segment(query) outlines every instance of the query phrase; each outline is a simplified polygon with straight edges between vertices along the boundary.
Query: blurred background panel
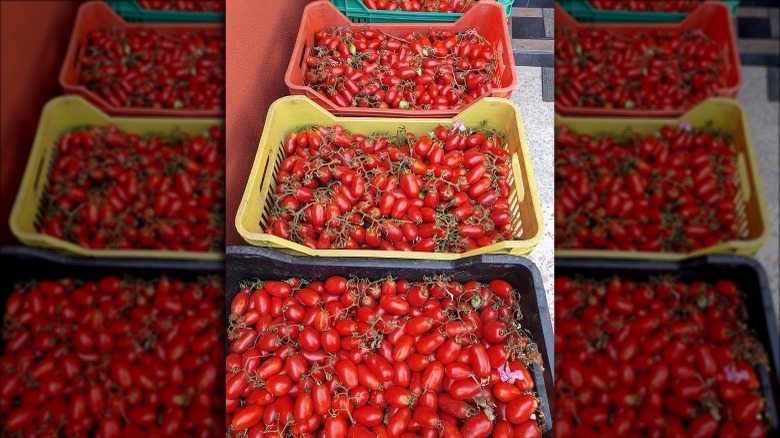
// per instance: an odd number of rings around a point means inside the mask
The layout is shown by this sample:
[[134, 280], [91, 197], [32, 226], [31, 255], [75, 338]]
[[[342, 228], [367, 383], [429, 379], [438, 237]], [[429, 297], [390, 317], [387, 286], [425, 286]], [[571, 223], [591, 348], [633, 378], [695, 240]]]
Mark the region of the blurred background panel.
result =
[[751, 129], [767, 204], [768, 215], [772, 223], [771, 233], [767, 242], [756, 257], [766, 269], [775, 308], [780, 308], [780, 258], [780, 229], [776, 220], [780, 215], [780, 175], [778, 143], [780, 132], [777, 122], [780, 112], [780, 4], [775, 0], [742, 0], [738, 10], [736, 20], [738, 38], [737, 42], [743, 69], [744, 82], [738, 100], [746, 108], [750, 121]]
[[245, 241], [239, 236], [233, 223], [256, 152], [268, 108], [273, 101], [289, 93], [283, 79], [295, 41], [304, 7], [308, 4], [309, 0], [268, 1], [260, 8], [255, 0], [231, 0], [227, 5], [227, 47], [226, 64], [227, 72], [226, 135], [227, 144], [226, 167], [226, 245], [241, 245]]
[[32, 144], [42, 107], [50, 99], [63, 93], [57, 79], [67, 47], [75, 17], [82, 0], [30, 1], [4, 1], [0, 2], [1, 36], [0, 65], [2, 69], [0, 76], [2, 103], [0, 114], [0, 204], [0, 245], [19, 244], [11, 233], [7, 221]]

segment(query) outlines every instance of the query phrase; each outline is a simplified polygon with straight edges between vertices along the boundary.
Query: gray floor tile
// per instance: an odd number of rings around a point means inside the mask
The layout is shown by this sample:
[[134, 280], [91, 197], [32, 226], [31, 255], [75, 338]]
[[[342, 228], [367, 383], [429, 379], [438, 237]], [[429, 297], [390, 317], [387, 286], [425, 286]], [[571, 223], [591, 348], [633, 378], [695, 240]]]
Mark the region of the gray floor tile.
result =
[[758, 163], [771, 226], [770, 236], [763, 248], [756, 256], [766, 271], [769, 282], [776, 314], [779, 310], [780, 270], [778, 255], [780, 251], [780, 233], [778, 229], [778, 218], [780, 214], [780, 194], [777, 189], [780, 185], [780, 171], [778, 164], [780, 157], [778, 150], [778, 140], [780, 133], [777, 121], [780, 116], [780, 104], [776, 102], [769, 102], [767, 98], [767, 67], [743, 67], [744, 82], [738, 100], [746, 109], [750, 123], [750, 128]]
[[545, 36], [548, 38], [554, 38], [554, 9], [550, 8], [546, 8], [541, 11], [543, 11], [543, 15], [545, 32]]
[[542, 102], [542, 69], [535, 67], [518, 67], [518, 84], [511, 99], [520, 109], [523, 119], [523, 123], [535, 178], [537, 182], [545, 225], [545, 231], [544, 236], [538, 247], [528, 256], [538, 267], [543, 278], [549, 309], [554, 322], [554, 222], [554, 176], [553, 163], [554, 141], [553, 118], [553, 103]]

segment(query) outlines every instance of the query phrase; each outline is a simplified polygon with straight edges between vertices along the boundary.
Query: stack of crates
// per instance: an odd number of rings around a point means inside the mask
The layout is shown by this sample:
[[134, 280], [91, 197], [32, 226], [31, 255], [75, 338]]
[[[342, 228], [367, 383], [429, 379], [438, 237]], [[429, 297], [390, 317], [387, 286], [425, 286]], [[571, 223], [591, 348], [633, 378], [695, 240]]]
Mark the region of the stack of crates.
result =
[[[28, 160], [9, 219], [10, 230], [24, 246], [0, 247], [0, 256], [5, 274], [0, 284], [0, 322], [3, 326], [0, 354], [4, 363], [14, 363], [0, 372], [3, 383], [1, 436], [66, 435], [157, 436], [199, 431], [209, 436], [222, 436], [225, 426], [214, 420], [222, 410], [224, 392], [215, 380], [205, 381], [219, 373], [224, 327], [221, 322], [224, 277], [223, 210], [221, 202], [197, 207], [208, 211], [208, 218], [144, 211], [133, 203], [144, 195], [146, 206], [175, 189], [157, 189], [151, 194], [151, 178], [171, 178], [168, 187], [175, 186], [174, 173], [202, 181], [204, 165], [193, 170], [177, 142], [185, 133], [192, 139], [224, 127], [224, 110], [185, 110], [115, 105], [80, 83], [80, 61], [95, 54], [85, 50], [91, 33], [100, 29], [117, 28], [152, 29], [163, 33], [223, 29], [224, 14], [143, 10], [135, 0], [85, 1], [79, 8], [59, 78], [65, 94], [52, 99], [43, 107]], [[110, 391], [119, 388], [118, 379], [109, 372], [123, 366], [155, 380], [153, 393], [183, 393], [185, 387], [198, 388], [200, 418], [188, 426], [178, 419], [171, 422], [159, 398], [150, 402], [138, 396], [134, 405], [154, 418], [143, 422], [131, 413], [119, 417], [115, 408], [87, 410], [85, 382], [90, 386], [90, 403], [110, 403]], [[154, 134], [169, 143], [172, 158], [158, 171], [150, 170], [148, 156], [133, 150]], [[166, 333], [182, 337], [181, 350], [189, 370], [179, 369], [178, 380], [155, 372], [163, 368], [151, 364], [176, 354]], [[138, 244], [140, 234], [149, 223], [168, 225], [175, 233], [166, 245]], [[112, 126], [136, 141], [110, 141], [105, 129], [85, 135], [86, 140], [65, 146], [70, 133]], [[54, 174], [73, 186], [93, 183], [81, 202], [72, 194], [77, 190], [55, 192]], [[59, 215], [64, 213], [59, 238], [43, 232], [42, 219], [46, 214]], [[29, 410], [61, 406], [75, 407], [67, 415], [30, 418]], [[48, 380], [60, 389], [43, 400], [28, 401]], [[87, 205], [102, 207], [99, 224], [80, 218]], [[132, 194], [120, 172], [142, 168], [135, 174], [137, 194]], [[199, 326], [186, 334], [178, 330], [189, 315], [197, 315]], [[55, 167], [73, 156], [76, 147], [83, 162], [65, 169]], [[109, 203], [108, 186], [115, 193], [128, 193], [120, 207]], [[58, 364], [32, 380], [26, 379], [31, 369], [45, 369], [49, 360]], [[93, 237], [104, 231], [112, 233], [106, 246], [94, 245]], [[206, 236], [178, 232], [188, 227], [207, 226]], [[90, 233], [80, 242], [66, 230], [77, 227]], [[215, 138], [200, 150], [221, 154]], [[153, 308], [161, 302], [173, 303], [168, 313]], [[57, 301], [48, 311], [32, 303]], [[181, 420], [194, 407], [182, 403]], [[177, 200], [194, 201], [196, 189], [191, 197], [183, 195]], [[75, 346], [79, 332], [85, 349]], [[106, 75], [114, 83], [124, 77]], [[157, 417], [169, 427], [163, 432]], [[199, 238], [207, 240], [204, 245], [194, 245]], [[101, 150], [90, 146], [105, 141]], [[155, 234], [151, 239], [163, 239], [158, 229]], [[137, 231], [135, 242], [126, 237]], [[101, 166], [86, 163], [95, 159]], [[125, 56], [132, 50], [125, 44]], [[111, 328], [121, 324], [121, 332]], [[51, 342], [37, 342], [45, 337]]]
[[[369, 9], [365, 0], [318, 0], [306, 5], [285, 79], [290, 95], [279, 99], [270, 106], [251, 171], [235, 219], [236, 230], [250, 246], [228, 248], [228, 303], [243, 282], [254, 277], [278, 280], [298, 276], [324, 279], [331, 275], [356, 275], [374, 280], [383, 276], [415, 279], [437, 272], [485, 282], [504, 277], [523, 296], [536, 298], [518, 303], [523, 316], [522, 326], [527, 326], [544, 358], [544, 369], [533, 367], [540, 403], [539, 415], [544, 417], [540, 432], [547, 438], [552, 437], [552, 355], [551, 322], [542, 283], [536, 267], [525, 257], [538, 245], [544, 234], [541, 204], [530, 158], [532, 147], [526, 140], [521, 112], [509, 99], [516, 90], [517, 78], [508, 23], [513, 0], [480, 0], [464, 13], [408, 12]], [[427, 134], [440, 125], [457, 126], [459, 122], [470, 128], [483, 127], [504, 134], [504, 147], [511, 158], [511, 173], [507, 177], [513, 238], [460, 253], [371, 249], [316, 249], [270, 233], [269, 228], [273, 209], [272, 196], [276, 192], [278, 175], [287, 156], [283, 146], [288, 136], [304, 127], [339, 125], [352, 134], [395, 133], [400, 129], [416, 136]], [[493, 44], [498, 65], [492, 91], [460, 109], [413, 109], [343, 106], [306, 84], [307, 59], [316, 44], [315, 33], [335, 26], [360, 32], [367, 26], [394, 37], [416, 32], [423, 35], [438, 31], [465, 32], [473, 30]]]
[[[596, 249], [592, 248], [556, 248], [556, 275], [582, 282], [607, 282], [611, 279], [638, 282], [651, 282], [660, 278], [672, 281], [713, 283], [722, 279], [736, 283], [749, 315], [747, 323], [769, 356], [768, 367], [758, 364], [755, 373], [765, 380], [761, 392], [768, 406], [767, 431], [777, 431], [778, 423], [773, 401], [777, 390], [780, 362], [778, 355], [776, 321], [765, 271], [753, 257], [765, 243], [771, 228], [766, 207], [748, 119], [744, 108], [735, 100], [742, 85], [741, 69], [733, 22], [739, 1], [726, 0], [704, 2], [688, 13], [639, 12], [624, 10], [606, 10], [594, 8], [590, 0], [558, 0], [555, 9], [556, 34], [563, 28], [585, 31], [598, 29], [622, 36], [628, 36], [655, 30], [678, 32], [698, 31], [717, 42], [725, 63], [723, 80], [712, 96], [694, 106], [665, 109], [644, 109], [609, 107], [585, 107], [576, 99], [556, 100], [555, 132], [566, 126], [573, 135], [625, 137], [631, 133], [637, 134], [637, 138], [646, 138], [666, 126], [697, 130], [704, 129], [726, 133], [737, 153], [736, 179], [738, 188], [734, 200], [738, 237], [689, 252]], [[567, 309], [560, 309], [567, 317], [558, 320], [561, 324], [584, 322]], [[563, 81], [555, 91], [569, 97], [576, 88]], [[556, 193], [564, 192], [556, 180]], [[614, 242], [608, 233], [607, 242]]]
[[171, 108], [133, 107], [116, 105], [80, 83], [80, 60], [85, 54], [90, 35], [95, 31], [108, 28], [147, 29], [166, 33], [222, 29], [224, 14], [179, 13], [172, 11], [154, 11], [141, 9], [136, 0], [115, 2], [94, 1], [85, 3], [79, 8], [59, 78], [60, 83], [66, 95], [54, 98], [43, 109], [27, 165], [10, 218], [10, 229], [22, 243], [76, 256], [219, 261], [224, 258], [221, 244], [204, 252], [142, 249], [98, 249], [86, 248], [70, 241], [42, 233], [38, 230], [39, 222], [48, 188], [49, 173], [57, 156], [56, 149], [58, 140], [62, 135], [79, 127], [113, 125], [126, 133], [139, 135], [156, 134], [167, 136], [174, 132], [182, 132], [194, 136], [208, 132], [210, 126], [224, 126], [224, 110], [191, 110]]

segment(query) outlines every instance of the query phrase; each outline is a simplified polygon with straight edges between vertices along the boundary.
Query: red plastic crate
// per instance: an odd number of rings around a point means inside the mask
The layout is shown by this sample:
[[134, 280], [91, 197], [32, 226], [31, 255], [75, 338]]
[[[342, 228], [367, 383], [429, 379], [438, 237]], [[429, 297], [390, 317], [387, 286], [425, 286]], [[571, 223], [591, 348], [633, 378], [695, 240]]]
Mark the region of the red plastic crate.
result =
[[120, 27], [128, 29], [141, 28], [159, 31], [164, 33], [223, 29], [223, 25], [219, 23], [195, 24], [159, 24], [127, 23], [109, 6], [99, 0], [83, 4], [79, 9], [62, 68], [59, 77], [59, 82], [66, 94], [78, 94], [108, 114], [117, 116], [160, 117], [204, 117], [211, 118], [224, 116], [224, 110], [189, 110], [142, 108], [130, 108], [113, 106], [106, 99], [91, 91], [79, 82], [80, 69], [79, 60], [92, 32], [99, 29], [112, 26]]
[[[595, 28], [612, 32], [622, 35], [632, 35], [642, 31], [657, 30], [667, 30], [683, 32], [701, 29], [704, 34], [716, 41], [722, 49], [726, 77], [728, 85], [717, 90], [713, 97], [736, 98], [742, 85], [742, 75], [735, 34], [732, 24], [729, 7], [720, 2], [706, 2], [698, 7], [680, 23], [579, 23], [561, 7], [555, 4], [555, 20], [556, 28], [573, 27], [577, 30]], [[624, 109], [565, 106], [555, 102], [555, 111], [562, 115], [584, 117], [629, 117], [658, 118], [679, 117], [701, 101], [687, 107], [670, 110]]]
[[[285, 82], [292, 95], [304, 95], [310, 98], [333, 114], [339, 116], [406, 117], [426, 117], [449, 118], [455, 116], [465, 108], [446, 110], [415, 110], [362, 108], [356, 107], [340, 107], [325, 96], [303, 83], [306, 70], [305, 61], [314, 43], [314, 34], [318, 31], [335, 26], [340, 26], [356, 31], [362, 29], [367, 25], [353, 23], [327, 0], [321, 0], [309, 4], [305, 9], [290, 62], [285, 77]], [[517, 81], [515, 66], [507, 23], [502, 6], [495, 2], [479, 2], [454, 23], [417, 23], [371, 24], [372, 28], [378, 29], [388, 34], [398, 36], [408, 32], [419, 32], [424, 34], [438, 30], [461, 32], [473, 29], [495, 46], [495, 54], [498, 60], [497, 70], [498, 86], [494, 85], [493, 91], [483, 96], [510, 98]]]

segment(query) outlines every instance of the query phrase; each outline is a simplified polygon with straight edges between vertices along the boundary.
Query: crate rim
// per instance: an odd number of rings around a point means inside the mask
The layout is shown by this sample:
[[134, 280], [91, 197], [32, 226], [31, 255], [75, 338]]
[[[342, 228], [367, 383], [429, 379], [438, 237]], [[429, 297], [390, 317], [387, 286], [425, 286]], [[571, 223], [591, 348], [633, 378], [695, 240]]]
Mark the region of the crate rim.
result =
[[[218, 12], [208, 11], [204, 12], [192, 11], [164, 10], [145, 9], [141, 7], [137, 0], [106, 0], [107, 4], [126, 20], [139, 20], [143, 23], [166, 23], [187, 22], [204, 23], [219, 22], [224, 20], [226, 16], [226, 12]], [[119, 10], [115, 9], [115, 5], [123, 10]]]
[[[412, 11], [401, 11], [397, 10], [391, 11], [370, 9], [360, 0], [341, 0], [343, 8], [334, 4], [339, 0], [330, 0], [341, 12], [348, 17], [351, 21], [356, 18], [367, 19], [369, 24], [374, 24], [400, 22], [419, 22], [442, 23], [452, 22], [464, 14], [462, 12], [434, 12]], [[506, 17], [511, 17], [511, 10], [514, 0], [495, 0], [504, 10]], [[374, 20], [389, 20], [387, 21], [372, 21]]]
[[[571, 15], [579, 20], [581, 19], [601, 24], [612, 23], [661, 23], [678, 22], [683, 20], [696, 9], [686, 12], [666, 12], [640, 11], [597, 9], [593, 7], [589, 0], [564, 0], [559, 4]], [[720, 0], [730, 9], [730, 15], [734, 18], [740, 0]], [[581, 10], [569, 11], [569, 7]], [[621, 19], [627, 16], [631, 19], [629, 20]]]
[[[664, 29], [673, 29], [681, 26], [699, 9], [705, 5], [709, 8], [724, 9], [731, 15], [729, 8], [722, 2], [709, 0], [700, 4], [692, 11], [686, 14], [685, 18], [680, 21], [674, 22], [584, 22], [579, 20], [560, 4], [556, 2], [554, 8], [558, 12], [562, 12], [566, 16], [576, 22], [577, 27], [595, 27], [604, 28], [608, 30], [612, 28], [622, 28], [628, 26], [645, 26]], [[730, 26], [732, 30], [730, 33], [733, 37], [733, 27]]]
[[269, 248], [247, 245], [231, 245], [226, 247], [225, 253], [226, 257], [249, 259], [260, 257], [273, 258], [289, 264], [298, 264], [310, 266], [341, 267], [346, 264], [357, 267], [374, 267], [378, 264], [388, 268], [419, 267], [430, 269], [436, 269], [448, 267], [459, 268], [488, 263], [503, 263], [521, 266], [530, 270], [535, 284], [540, 287], [543, 295], [544, 291], [540, 270], [528, 257], [520, 257], [507, 254], [483, 254], [451, 260], [432, 259], [426, 260], [416, 260], [401, 258], [378, 258], [367, 256], [352, 257], [347, 260], [341, 257], [312, 257], [290, 254]]
[[9, 256], [39, 259], [67, 266], [71, 266], [95, 268], [110, 268], [123, 267], [127, 268], [156, 270], [160, 269], [190, 271], [224, 271], [224, 263], [220, 261], [198, 260], [166, 259], [132, 258], [113, 257], [93, 258], [72, 256], [40, 248], [17, 245], [0, 246], [0, 256]]

